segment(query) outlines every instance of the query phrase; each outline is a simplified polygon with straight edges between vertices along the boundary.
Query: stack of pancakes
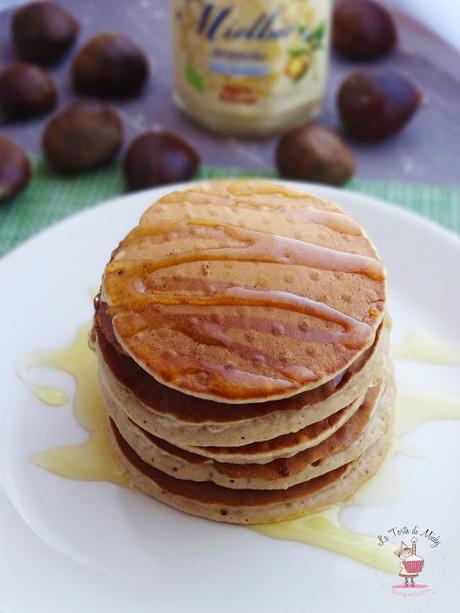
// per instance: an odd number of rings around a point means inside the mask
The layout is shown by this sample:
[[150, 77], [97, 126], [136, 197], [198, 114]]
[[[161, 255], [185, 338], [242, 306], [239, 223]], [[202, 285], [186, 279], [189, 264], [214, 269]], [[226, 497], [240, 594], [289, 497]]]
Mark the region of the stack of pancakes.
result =
[[331, 202], [265, 181], [217, 181], [170, 193], [152, 205], [113, 253], [104, 273], [100, 295], [96, 301], [94, 335], [110, 437], [134, 487], [174, 507], [193, 514], [226, 522], [257, 523], [286, 519], [329, 506], [347, 498], [377, 470], [389, 446], [392, 425], [393, 375], [388, 355], [389, 327], [385, 322], [385, 272], [374, 248], [358, 223]]

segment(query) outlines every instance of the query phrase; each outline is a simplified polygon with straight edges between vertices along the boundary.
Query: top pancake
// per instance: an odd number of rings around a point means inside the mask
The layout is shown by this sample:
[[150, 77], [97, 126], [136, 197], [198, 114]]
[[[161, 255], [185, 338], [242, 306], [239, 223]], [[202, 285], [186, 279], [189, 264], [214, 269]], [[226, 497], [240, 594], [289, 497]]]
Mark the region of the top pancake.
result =
[[385, 272], [373, 246], [357, 223], [334, 204], [269, 182], [251, 181], [216, 181], [169, 194], [154, 204], [144, 213], [138, 226], [119, 244], [104, 272], [101, 300], [107, 303], [115, 335], [123, 350], [159, 382], [190, 395], [231, 403], [258, 402], [291, 396], [325, 383], [341, 372], [373, 343], [376, 331], [383, 318], [385, 298]]

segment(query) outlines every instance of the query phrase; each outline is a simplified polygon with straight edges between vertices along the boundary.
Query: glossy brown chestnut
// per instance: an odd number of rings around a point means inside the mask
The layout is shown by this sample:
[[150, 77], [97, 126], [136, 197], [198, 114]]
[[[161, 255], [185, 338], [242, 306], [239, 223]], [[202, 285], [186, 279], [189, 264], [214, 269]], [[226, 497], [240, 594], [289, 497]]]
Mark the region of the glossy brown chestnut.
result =
[[275, 154], [276, 165], [281, 176], [290, 179], [316, 182], [333, 185], [343, 185], [355, 172], [355, 159], [351, 150], [338, 135], [325, 127], [315, 123], [310, 123], [293, 129], [282, 136], [278, 143]]
[[124, 171], [127, 182], [132, 189], [139, 189], [188, 180], [194, 176], [200, 165], [200, 157], [194, 148], [187, 142], [177, 135], [167, 132], [146, 132], [137, 137], [128, 147], [124, 160]]
[[29, 182], [31, 174], [31, 169], [29, 159], [23, 150], [6, 136], [0, 134], [0, 202], [10, 199], [20, 192]]
[[342, 0], [335, 8], [333, 15], [333, 34], [332, 38], [334, 47], [341, 55], [357, 60], [370, 60], [386, 54], [395, 47], [397, 39], [396, 26], [390, 13], [382, 6], [376, 2], [369, 0]]
[[44, 64], [49, 64], [59, 61], [68, 51], [73, 44], [78, 34], [80, 27], [79, 23], [70, 12], [53, 2], [43, 1], [45, 2], [32, 2], [17, 10], [14, 15], [12, 22], [12, 34], [15, 47], [20, 58], [33, 63]]
[[420, 91], [410, 80], [396, 72], [386, 69], [376, 71], [366, 71], [360, 70], [353, 73], [345, 80], [340, 88], [338, 96], [338, 105], [341, 118], [344, 126], [347, 131], [354, 139], [362, 141], [376, 141], [389, 137], [402, 129], [413, 116], [419, 107], [422, 99]]
[[41, 115], [50, 111], [55, 107], [57, 100], [57, 90], [49, 73], [37, 66], [24, 63], [15, 63], [4, 69], [0, 74], [0, 115], [7, 119], [22, 119]]
[[60, 173], [77, 173], [86, 171], [110, 162], [116, 155], [121, 146], [123, 138], [123, 128], [121, 120], [116, 112], [108, 105], [95, 101], [78, 101], [71, 104], [52, 118], [46, 126], [43, 138], [43, 148], [50, 165]]
[[101, 33], [88, 41], [80, 50], [74, 60], [72, 67], [72, 78], [75, 89], [83, 94], [99, 97], [122, 97], [136, 95], [144, 84], [149, 72], [148, 62], [144, 53], [127, 37], [118, 33]]

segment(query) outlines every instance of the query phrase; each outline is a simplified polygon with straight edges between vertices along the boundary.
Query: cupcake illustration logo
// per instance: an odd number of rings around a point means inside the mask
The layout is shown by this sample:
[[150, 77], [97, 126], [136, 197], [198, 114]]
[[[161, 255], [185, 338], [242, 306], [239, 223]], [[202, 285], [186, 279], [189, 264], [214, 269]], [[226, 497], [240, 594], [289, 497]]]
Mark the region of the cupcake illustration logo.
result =
[[441, 547], [441, 538], [433, 529], [416, 525], [393, 527], [377, 536], [377, 556], [378, 564], [384, 572], [375, 572], [380, 583], [386, 590], [390, 588], [394, 595], [406, 597], [413, 597], [436, 591], [444, 575], [445, 567], [444, 557]]
[[414, 535], [411, 540], [411, 547], [407, 546], [402, 540], [399, 548], [394, 551], [395, 555], [401, 560], [399, 576], [404, 579], [404, 583], [393, 585], [393, 589], [408, 588], [426, 589], [428, 585], [416, 582], [424, 567], [425, 563], [424, 559], [418, 555], [416, 549], [417, 539]]

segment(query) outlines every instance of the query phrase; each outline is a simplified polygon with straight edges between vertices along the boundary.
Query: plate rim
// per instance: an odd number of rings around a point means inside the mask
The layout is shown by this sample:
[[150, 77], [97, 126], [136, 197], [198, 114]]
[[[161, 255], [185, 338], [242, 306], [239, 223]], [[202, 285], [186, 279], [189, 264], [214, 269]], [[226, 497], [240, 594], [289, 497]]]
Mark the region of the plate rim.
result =
[[[123, 195], [105, 200], [92, 207], [78, 211], [66, 218], [56, 222], [39, 232], [11, 251], [0, 261], [0, 273], [4, 270], [8, 275], [14, 274], [14, 268], [16, 264], [22, 266], [33, 256], [37, 249], [42, 253], [47, 251], [47, 245], [40, 243], [43, 235], [46, 242], [48, 235], [53, 240], [62, 240], [58, 233], [64, 233], [72, 228], [72, 223], [92, 223], [91, 215], [98, 211], [101, 216], [110, 215], [110, 207], [119, 204], [120, 217], [122, 221], [125, 214], [133, 217], [138, 215], [137, 211], [124, 213], [123, 200], [129, 205], [130, 201], [135, 202], [137, 198], [148, 200], [150, 194], [161, 194], [173, 189], [181, 189], [207, 181], [161, 186], [161, 187]], [[340, 190], [326, 186], [314, 184], [300, 184], [295, 182], [277, 181], [281, 184], [304, 188], [302, 191], [313, 191], [326, 198], [330, 198], [330, 194], [342, 195], [350, 201], [355, 200], [359, 209], [367, 208], [371, 215], [374, 208], [381, 211], [382, 219], [393, 225], [397, 225], [398, 221], [414, 224], [414, 233], [417, 237], [417, 241], [423, 241], [428, 234], [432, 234], [434, 240], [440, 240], [443, 248], [454, 250], [454, 258], [460, 251], [460, 240], [456, 234], [443, 228], [434, 222], [419, 215], [393, 204], [368, 195], [355, 192], [351, 190]], [[64, 584], [68, 587], [73, 580], [71, 574], [66, 575]], [[46, 563], [47, 567], [54, 569], [54, 562], [49, 562], [47, 557]], [[316, 603], [321, 607], [329, 604], [321, 599]], [[166, 604], [163, 597], [158, 600], [160, 607]], [[50, 606], [50, 601], [46, 599], [44, 607]], [[23, 517], [14, 504], [15, 510], [23, 520]], [[399, 610], [398, 605], [394, 602], [393, 608]], [[110, 598], [108, 601], [113, 607], [114, 603]], [[6, 260], [5, 264], [2, 269], [2, 262]], [[315, 559], [308, 557], [308, 562]], [[252, 598], [248, 602], [254, 604]], [[252, 597], [252, 592], [246, 592]], [[144, 606], [144, 600], [139, 606]], [[103, 212], [106, 206], [108, 211]], [[51, 546], [46, 543], [47, 549]], [[39, 569], [38, 576], [42, 575]], [[127, 585], [124, 580], [122, 585]], [[80, 580], [76, 583], [80, 585]]]

